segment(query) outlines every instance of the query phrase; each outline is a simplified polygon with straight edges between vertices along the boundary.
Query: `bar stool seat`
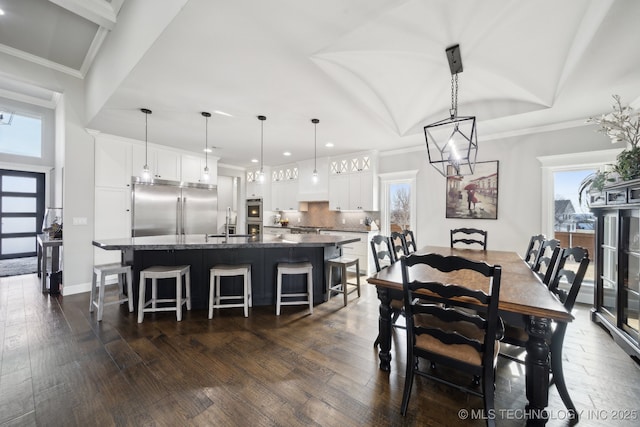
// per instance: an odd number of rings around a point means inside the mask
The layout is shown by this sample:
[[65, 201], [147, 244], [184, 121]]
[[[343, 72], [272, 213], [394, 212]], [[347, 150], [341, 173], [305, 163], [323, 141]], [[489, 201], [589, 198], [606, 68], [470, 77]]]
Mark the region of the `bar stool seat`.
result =
[[[133, 313], [132, 284], [132, 273], [131, 266], [123, 265], [119, 263], [110, 263], [112, 264], [95, 265], [93, 269], [89, 311], [94, 313], [94, 308], [97, 308], [97, 321], [101, 321], [103, 316], [103, 308], [106, 306], [128, 302], [129, 311]], [[119, 288], [118, 299], [114, 301], [105, 302], [105, 287], [111, 285], [117, 284]], [[117, 275], [117, 283], [106, 283], [106, 277], [112, 275]], [[125, 296], [124, 290], [125, 282], [127, 287], [127, 291]]]
[[[178, 266], [154, 266], [146, 268], [140, 272], [139, 288], [138, 323], [143, 323], [144, 312], [176, 311], [177, 322], [182, 320], [182, 305], [186, 304], [187, 310], [191, 310], [190, 268], [190, 265], [180, 265]], [[157, 299], [157, 279], [173, 278], [176, 282], [176, 299]], [[146, 282], [147, 278], [152, 280], [152, 298], [149, 300], [145, 300]], [[182, 276], [185, 277], [185, 289], [186, 298], [182, 298]], [[169, 303], [174, 301], [175, 305], [158, 307], [157, 303]]]
[[[358, 291], [357, 292], [359, 298], [361, 294], [360, 286], [359, 263], [359, 258], [340, 257], [334, 258], [325, 261], [327, 281], [327, 288], [326, 299], [329, 300], [332, 292], [342, 293], [344, 298], [344, 306], [347, 306], [348, 294]], [[356, 272], [356, 284], [348, 283], [347, 278], [347, 268], [355, 266]], [[341, 282], [332, 286], [332, 276], [334, 268], [339, 268], [341, 272]], [[347, 286], [355, 286], [350, 291]]]
[[[238, 265], [217, 265], [210, 269], [210, 281], [209, 308], [208, 319], [213, 318], [213, 308], [221, 308], [244, 307], [244, 317], [248, 317], [248, 307], [252, 307], [251, 288], [251, 265], [247, 264], [240, 264]], [[243, 276], [243, 291], [242, 295], [221, 295], [221, 277], [233, 277], [235, 276]], [[241, 298], [242, 302], [230, 303], [221, 303], [225, 300], [240, 300]]]
[[[277, 263], [277, 284], [276, 307], [276, 315], [280, 315], [281, 307], [283, 305], [309, 305], [310, 314], [313, 314], [313, 265], [309, 262], [300, 262], [296, 263]], [[300, 274], [307, 274], [307, 292], [297, 293], [282, 293], [282, 279], [283, 275], [297, 275]], [[304, 297], [307, 299], [299, 300], [301, 299], [291, 300], [287, 298], [298, 298], [300, 297]]]

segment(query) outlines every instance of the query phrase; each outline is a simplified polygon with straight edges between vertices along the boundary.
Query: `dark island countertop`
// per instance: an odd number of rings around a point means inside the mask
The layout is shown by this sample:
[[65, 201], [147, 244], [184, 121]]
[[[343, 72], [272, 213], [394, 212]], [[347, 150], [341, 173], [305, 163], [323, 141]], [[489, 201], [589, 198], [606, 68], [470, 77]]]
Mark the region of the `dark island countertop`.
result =
[[277, 235], [271, 235], [267, 234], [250, 236], [244, 235], [230, 235], [228, 240], [220, 236], [210, 237], [202, 234], [194, 235], [171, 235], [113, 239], [107, 239], [93, 240], [92, 245], [107, 250], [172, 250], [195, 249], [254, 248], [312, 247], [338, 246], [360, 240], [356, 238], [316, 234], [289, 234], [283, 228], [283, 234]]

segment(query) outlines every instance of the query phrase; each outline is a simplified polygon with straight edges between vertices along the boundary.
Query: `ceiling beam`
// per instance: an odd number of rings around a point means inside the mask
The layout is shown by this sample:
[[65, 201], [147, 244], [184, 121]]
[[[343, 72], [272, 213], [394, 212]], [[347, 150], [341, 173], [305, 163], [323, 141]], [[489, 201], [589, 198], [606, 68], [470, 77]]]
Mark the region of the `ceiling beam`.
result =
[[[100, 26], [109, 30], [113, 29], [116, 23], [116, 13], [111, 4], [104, 0], [48, 0], [51, 2]], [[117, 1], [118, 9], [122, 2]]]

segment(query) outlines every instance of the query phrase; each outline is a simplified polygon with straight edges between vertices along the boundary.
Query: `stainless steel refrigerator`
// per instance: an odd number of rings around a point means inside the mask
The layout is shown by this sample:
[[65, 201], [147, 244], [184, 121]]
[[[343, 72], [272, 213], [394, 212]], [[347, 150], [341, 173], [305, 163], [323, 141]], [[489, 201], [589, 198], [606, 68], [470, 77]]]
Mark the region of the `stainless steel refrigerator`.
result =
[[146, 182], [139, 180], [133, 180], [132, 237], [180, 234], [217, 234], [217, 187], [213, 185], [175, 182], [176, 181], [156, 180]]

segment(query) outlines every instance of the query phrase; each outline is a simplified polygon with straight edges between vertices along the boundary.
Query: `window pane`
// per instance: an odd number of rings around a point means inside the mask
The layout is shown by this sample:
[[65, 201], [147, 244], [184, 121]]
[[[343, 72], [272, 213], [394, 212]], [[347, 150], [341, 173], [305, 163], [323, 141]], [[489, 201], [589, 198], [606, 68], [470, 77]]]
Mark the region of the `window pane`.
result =
[[36, 213], [36, 197], [2, 197], [2, 213]]
[[8, 154], [40, 158], [42, 154], [42, 122], [40, 118], [30, 117], [14, 114], [10, 125], [4, 125], [0, 126], [0, 152]]
[[21, 233], [36, 232], [36, 217], [28, 218], [18, 218], [4, 217], [2, 220], [2, 231], [4, 234], [15, 233]]
[[410, 192], [411, 186], [407, 183], [402, 183], [398, 184], [393, 184], [389, 185], [389, 205], [390, 231], [401, 231], [410, 228]]
[[20, 238], [6, 238], [2, 239], [1, 250], [4, 255], [35, 252], [36, 250], [36, 239], [33, 237], [22, 237]]
[[6, 175], [2, 177], [2, 192], [17, 192], [32, 193], [36, 193], [37, 189], [36, 185], [37, 181], [35, 178], [14, 176], [6, 176]]

